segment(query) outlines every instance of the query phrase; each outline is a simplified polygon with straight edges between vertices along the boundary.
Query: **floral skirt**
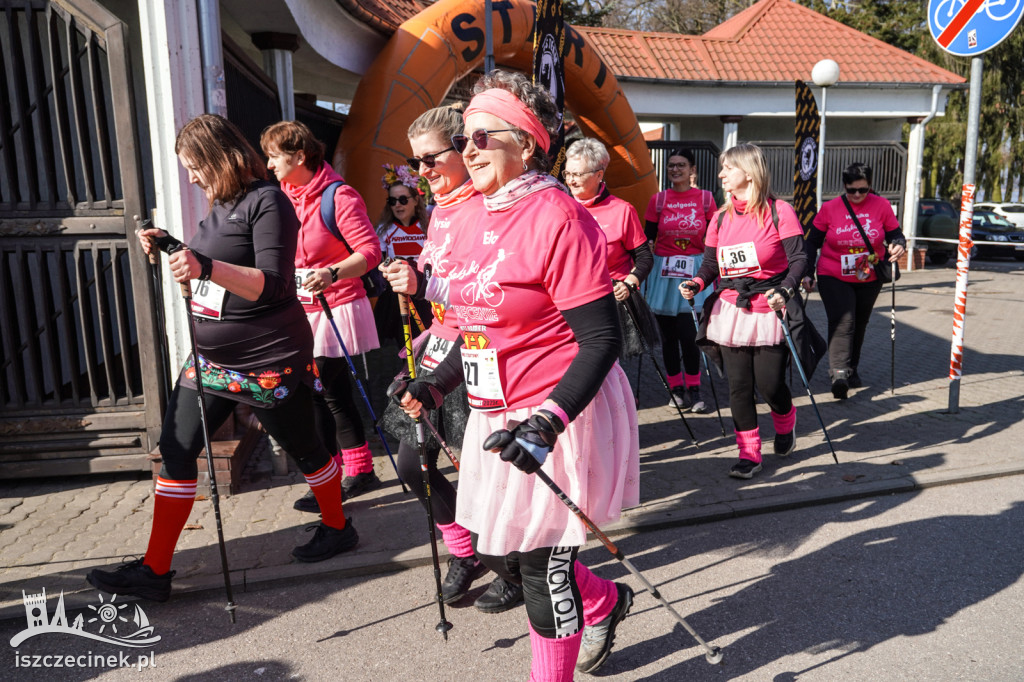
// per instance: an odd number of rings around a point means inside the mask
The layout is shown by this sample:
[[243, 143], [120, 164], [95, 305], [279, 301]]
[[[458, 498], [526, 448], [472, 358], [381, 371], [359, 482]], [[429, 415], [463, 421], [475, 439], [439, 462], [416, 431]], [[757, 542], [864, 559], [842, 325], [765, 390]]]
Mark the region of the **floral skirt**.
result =
[[[271, 409], [288, 399], [300, 383], [305, 383], [318, 393], [324, 391], [315, 363], [310, 362], [303, 366], [269, 366], [258, 372], [243, 373], [213, 363], [199, 355], [203, 392], [208, 393], [260, 408]], [[190, 355], [179, 377], [179, 383], [196, 391], [196, 370], [193, 356]]]

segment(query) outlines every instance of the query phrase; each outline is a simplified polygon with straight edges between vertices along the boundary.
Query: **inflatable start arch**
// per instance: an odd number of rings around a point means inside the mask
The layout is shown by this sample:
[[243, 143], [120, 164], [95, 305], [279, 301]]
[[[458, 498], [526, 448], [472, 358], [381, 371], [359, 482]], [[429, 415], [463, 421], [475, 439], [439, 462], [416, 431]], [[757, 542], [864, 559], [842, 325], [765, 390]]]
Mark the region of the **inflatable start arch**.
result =
[[[385, 196], [380, 184], [382, 164], [401, 162], [409, 155], [406, 133], [410, 124], [423, 112], [441, 103], [454, 83], [483, 62], [485, 45], [484, 18], [478, 15], [482, 4], [473, 0], [441, 0], [400, 26], [362, 79], [338, 145], [345, 158], [344, 178], [362, 194], [372, 217], [382, 210]], [[581, 34], [567, 24], [565, 38], [570, 47], [565, 62], [566, 103], [584, 134], [599, 139], [608, 147], [611, 159], [605, 178], [610, 190], [636, 207], [641, 216], [658, 186], [648, 149], [633, 112], [615, 78], [595, 50], [586, 44]], [[525, 0], [493, 0], [493, 38], [496, 63], [528, 74], [532, 69], [533, 30], [536, 5]]]

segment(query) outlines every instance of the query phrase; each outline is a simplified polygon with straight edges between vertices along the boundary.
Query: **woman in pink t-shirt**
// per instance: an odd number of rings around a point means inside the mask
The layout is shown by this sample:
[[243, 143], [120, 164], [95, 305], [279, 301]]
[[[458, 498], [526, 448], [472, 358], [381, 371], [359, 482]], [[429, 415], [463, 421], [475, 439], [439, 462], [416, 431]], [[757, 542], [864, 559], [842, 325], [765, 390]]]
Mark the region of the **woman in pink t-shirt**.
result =
[[801, 225], [791, 205], [771, 197], [770, 179], [760, 147], [743, 143], [720, 154], [722, 187], [732, 195], [707, 228], [705, 260], [696, 276], [679, 287], [684, 298], [690, 299], [720, 276], [718, 291], [705, 302], [706, 338], [720, 347], [730, 387], [730, 403], [740, 458], [729, 472], [732, 477], [749, 479], [762, 468], [761, 442], [757, 421], [754, 385], [770, 407], [775, 430], [774, 453], [783, 457], [795, 450], [795, 407], [784, 375], [789, 353], [776, 311], [782, 311], [799, 284], [807, 265]]
[[705, 298], [714, 290], [710, 287], [696, 296], [691, 304], [678, 296], [678, 285], [691, 277], [701, 267], [705, 245], [704, 237], [710, 220], [717, 207], [710, 192], [692, 187], [691, 180], [696, 171], [695, 156], [690, 149], [677, 149], [669, 152], [667, 170], [672, 186], [652, 196], [645, 213], [645, 232], [654, 245], [654, 268], [647, 286], [646, 298], [655, 314], [661, 330], [663, 359], [673, 402], [685, 411], [702, 412], [707, 410], [700, 394], [700, 353], [696, 343], [696, 329], [691, 311], [701, 312]]
[[598, 524], [618, 518], [622, 507], [638, 502], [638, 423], [629, 384], [617, 361], [619, 334], [612, 283], [607, 269], [605, 238], [591, 215], [545, 172], [552, 162], [547, 151], [560, 123], [551, 97], [520, 74], [493, 71], [479, 81], [465, 116], [466, 135], [453, 137], [476, 187], [484, 196], [484, 211], [471, 230], [459, 235], [448, 274], [450, 310], [456, 315], [464, 344], [459, 356], [450, 355], [429, 378], [411, 383], [401, 399], [411, 413], [437, 405], [442, 394], [464, 377], [472, 410], [465, 436], [456, 520], [471, 531], [477, 556], [500, 576], [523, 587], [530, 627], [533, 679], [571, 681], [575, 667], [589, 673], [609, 656], [615, 629], [631, 607], [632, 591], [625, 585], [598, 578], [575, 559], [586, 538], [586, 528], [548, 488], [528, 474], [542, 468]]
[[658, 345], [658, 330], [652, 312], [639, 292], [639, 287], [653, 267], [653, 258], [635, 208], [629, 203], [611, 194], [604, 183], [604, 174], [610, 160], [606, 147], [597, 139], [585, 138], [573, 143], [567, 150], [563, 177], [574, 198], [588, 210], [598, 223], [606, 236], [608, 269], [613, 282], [615, 299], [619, 302], [620, 323], [623, 333], [623, 347], [620, 357], [635, 357], [644, 350], [639, 335], [643, 334], [649, 347]]
[[905, 240], [892, 208], [887, 200], [871, 192], [872, 169], [863, 163], [854, 163], [842, 172], [845, 194], [823, 204], [814, 220], [808, 241], [810, 259], [808, 268], [809, 276], [802, 281], [808, 292], [814, 289], [813, 273], [817, 256], [818, 287], [828, 318], [828, 344], [833, 397], [845, 400], [849, 388], [862, 386], [858, 367], [863, 340], [872, 309], [882, 286], [874, 271], [874, 262], [896, 260], [905, 253]]
[[[326, 298], [349, 355], [361, 354], [379, 347], [372, 310], [360, 277], [380, 262], [380, 250], [362, 198], [324, 161], [324, 144], [300, 121], [282, 121], [267, 128], [261, 135], [261, 147], [269, 159], [268, 167], [274, 173], [292, 204], [301, 223], [295, 257], [297, 293], [313, 332], [315, 359], [325, 391], [316, 401], [318, 430], [325, 445], [335, 456], [345, 475], [342, 482], [343, 492], [349, 499], [382, 485], [373, 470], [372, 454], [367, 443], [362, 418], [357, 406], [350, 371], [341, 346], [317, 297], [320, 293]], [[321, 196], [333, 186], [335, 223], [342, 239], [337, 239], [321, 217]], [[319, 513], [320, 508], [311, 490], [293, 505], [300, 511]]]

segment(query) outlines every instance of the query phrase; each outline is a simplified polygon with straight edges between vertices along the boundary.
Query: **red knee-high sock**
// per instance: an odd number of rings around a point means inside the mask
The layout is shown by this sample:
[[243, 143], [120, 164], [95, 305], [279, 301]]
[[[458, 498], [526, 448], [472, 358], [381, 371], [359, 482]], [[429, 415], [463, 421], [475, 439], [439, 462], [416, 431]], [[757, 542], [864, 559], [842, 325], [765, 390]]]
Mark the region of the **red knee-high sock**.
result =
[[315, 496], [321, 511], [322, 520], [325, 525], [338, 529], [343, 529], [347, 523], [342, 507], [341, 476], [334, 459], [329, 459], [326, 465], [312, 474], [304, 475]]
[[577, 560], [574, 565], [575, 578], [581, 594], [585, 626], [594, 625], [610, 615], [618, 600], [618, 591], [614, 582], [599, 578]]
[[530, 682], [572, 682], [576, 663], [578, 659], [583, 631], [581, 630], [571, 636], [553, 639], [543, 637], [535, 631], [531, 624], [529, 628], [532, 654]]
[[193, 506], [197, 487], [197, 479], [182, 481], [165, 479], [158, 476], [154, 496], [155, 501], [152, 528], [144, 562], [155, 574], [164, 574], [169, 571], [175, 546]]

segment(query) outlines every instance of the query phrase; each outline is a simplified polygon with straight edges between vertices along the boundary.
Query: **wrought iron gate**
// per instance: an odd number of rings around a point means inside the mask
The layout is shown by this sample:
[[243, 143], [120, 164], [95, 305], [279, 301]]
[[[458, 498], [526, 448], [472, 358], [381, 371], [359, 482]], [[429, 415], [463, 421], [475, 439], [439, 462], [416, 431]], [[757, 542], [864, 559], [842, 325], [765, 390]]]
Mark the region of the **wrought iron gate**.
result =
[[166, 387], [155, 321], [156, 309], [147, 263], [134, 238], [135, 220], [144, 210], [134, 103], [124, 24], [93, 0], [0, 0], [0, 411], [0, 477], [57, 475], [129, 469], [148, 470], [147, 453], [155, 446]]

